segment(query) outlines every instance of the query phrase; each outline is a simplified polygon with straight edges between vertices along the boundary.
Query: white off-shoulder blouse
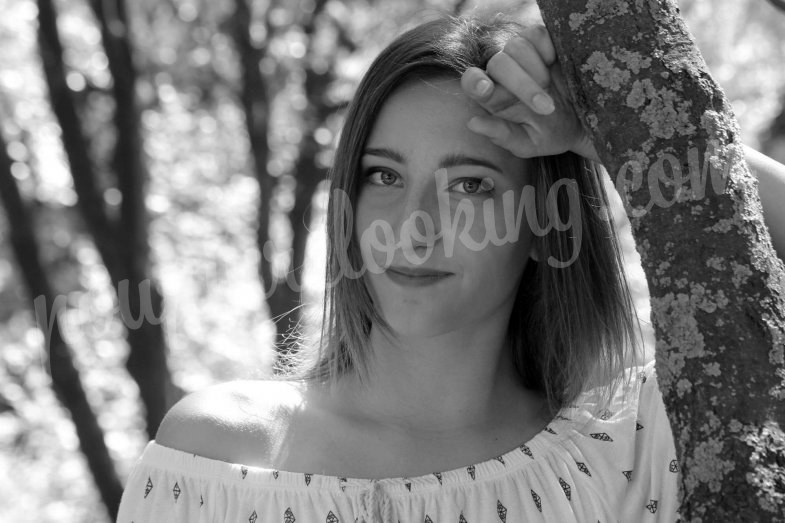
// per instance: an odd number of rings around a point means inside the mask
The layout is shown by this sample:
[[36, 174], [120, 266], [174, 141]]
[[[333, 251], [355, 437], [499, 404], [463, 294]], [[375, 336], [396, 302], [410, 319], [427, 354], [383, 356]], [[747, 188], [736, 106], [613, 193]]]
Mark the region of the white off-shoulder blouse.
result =
[[418, 477], [371, 480], [289, 472], [218, 461], [165, 447], [150, 441], [130, 474], [122, 498], [117, 523], [340, 523], [415, 523], [632, 522], [671, 522], [677, 520], [677, 480], [679, 468], [676, 458], [673, 438], [652, 363], [630, 369], [630, 387], [618, 391], [608, 409], [595, 414], [587, 392], [576, 404], [564, 408], [544, 430], [525, 443], [493, 459], [465, 467]]

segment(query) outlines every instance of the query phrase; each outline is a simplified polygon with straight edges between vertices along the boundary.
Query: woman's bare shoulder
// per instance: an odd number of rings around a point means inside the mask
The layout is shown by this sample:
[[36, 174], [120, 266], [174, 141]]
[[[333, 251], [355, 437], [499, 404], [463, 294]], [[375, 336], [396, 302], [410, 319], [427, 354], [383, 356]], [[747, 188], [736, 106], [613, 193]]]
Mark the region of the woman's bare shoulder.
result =
[[266, 467], [272, 463], [290, 424], [303, 405], [303, 387], [300, 383], [274, 380], [243, 380], [217, 384], [186, 395], [168, 411], [157, 432], [155, 440], [157, 444], [216, 460]]

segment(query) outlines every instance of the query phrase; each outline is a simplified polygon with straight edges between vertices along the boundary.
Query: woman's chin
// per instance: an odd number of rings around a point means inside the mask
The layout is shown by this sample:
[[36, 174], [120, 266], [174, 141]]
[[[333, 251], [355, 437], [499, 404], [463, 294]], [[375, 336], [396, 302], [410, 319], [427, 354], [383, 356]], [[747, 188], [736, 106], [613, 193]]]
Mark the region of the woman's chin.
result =
[[437, 318], [427, 313], [433, 311], [419, 311], [421, 314], [393, 315], [386, 315], [385, 318], [393, 333], [401, 337], [428, 337], [437, 335], [451, 329], [442, 318]]

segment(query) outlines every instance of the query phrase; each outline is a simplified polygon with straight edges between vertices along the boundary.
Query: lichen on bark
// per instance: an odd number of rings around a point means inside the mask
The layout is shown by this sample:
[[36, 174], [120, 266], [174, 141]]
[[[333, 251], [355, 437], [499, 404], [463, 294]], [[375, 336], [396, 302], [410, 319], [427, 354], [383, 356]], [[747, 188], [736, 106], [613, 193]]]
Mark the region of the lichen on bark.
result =
[[756, 182], [746, 165], [733, 112], [720, 87], [713, 80], [681, 18], [675, 0], [539, 0], [539, 4], [580, 117], [592, 135], [598, 152], [625, 204], [650, 288], [659, 380], [679, 454], [684, 492], [680, 515], [690, 521], [774, 520], [785, 511], [785, 447], [777, 420], [785, 420], [785, 273], [773, 250], [762, 217]]

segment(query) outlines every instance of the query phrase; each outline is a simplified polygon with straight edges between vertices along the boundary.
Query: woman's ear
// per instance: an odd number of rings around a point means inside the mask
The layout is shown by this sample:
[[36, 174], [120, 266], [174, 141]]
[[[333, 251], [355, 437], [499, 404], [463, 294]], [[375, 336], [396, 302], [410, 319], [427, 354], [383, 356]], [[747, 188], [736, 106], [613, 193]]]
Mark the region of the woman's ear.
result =
[[535, 261], [540, 263], [541, 257], [540, 250], [538, 246], [533, 243], [530, 248], [529, 257]]

